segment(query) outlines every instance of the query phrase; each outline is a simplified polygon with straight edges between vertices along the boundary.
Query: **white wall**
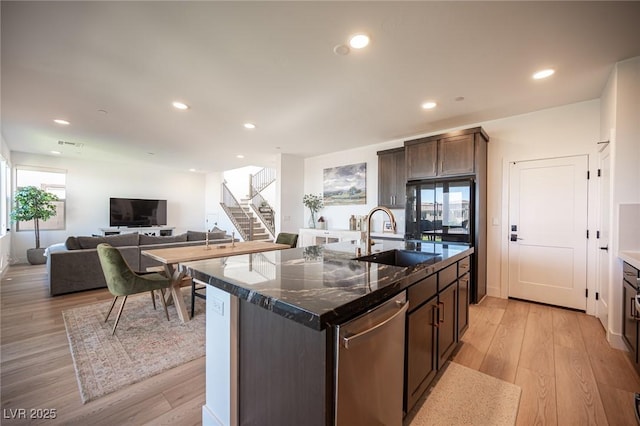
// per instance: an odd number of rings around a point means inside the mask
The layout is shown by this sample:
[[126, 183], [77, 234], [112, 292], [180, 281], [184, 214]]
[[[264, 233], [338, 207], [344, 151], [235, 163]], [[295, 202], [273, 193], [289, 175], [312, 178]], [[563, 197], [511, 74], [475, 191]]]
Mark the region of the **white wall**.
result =
[[[367, 215], [372, 208], [378, 205], [378, 168], [377, 151], [397, 147], [403, 146], [404, 140], [395, 140], [382, 143], [305, 159], [304, 164], [304, 194], [323, 194], [323, 169], [365, 162], [367, 166], [366, 173], [366, 204], [341, 206], [325, 206], [316, 216], [323, 216], [327, 222], [327, 229], [344, 230], [349, 230], [349, 219], [351, 215], [362, 216]], [[376, 213], [372, 219], [372, 232], [382, 232], [382, 223], [388, 219], [384, 213]], [[404, 210], [393, 210], [398, 226], [397, 233], [404, 234], [405, 227], [404, 220], [405, 215]], [[304, 222], [306, 228], [310, 215], [309, 208], [304, 208]], [[297, 202], [302, 206], [302, 198]]]
[[277, 178], [276, 187], [276, 234], [280, 232], [298, 233], [298, 230], [303, 227], [303, 206], [302, 201], [304, 193], [304, 183], [307, 179], [303, 179], [305, 163], [302, 158], [293, 155], [281, 154], [277, 158], [276, 174]]
[[[5, 272], [10, 263], [11, 253], [11, 233], [7, 232], [6, 234], [0, 236], [0, 277]], [[0, 135], [0, 155], [7, 161], [9, 168], [11, 164], [11, 154], [7, 145], [2, 135]], [[0, 182], [4, 182], [5, 176], [0, 177]]]
[[[613, 249], [611, 261], [609, 319], [609, 328], [607, 332], [610, 342], [620, 348], [624, 347], [620, 337], [622, 330], [622, 262], [617, 256], [620, 238], [626, 231], [625, 225], [620, 223], [619, 214], [620, 205], [627, 203], [640, 203], [640, 56], [632, 59], [617, 63], [603, 92], [602, 124], [601, 136], [610, 140], [611, 170], [611, 224], [610, 245]], [[636, 242], [636, 247], [640, 247], [640, 242]]]
[[[148, 166], [121, 166], [117, 164], [15, 152], [11, 153], [13, 166], [35, 166], [67, 170], [66, 187], [66, 229], [62, 230], [41, 231], [41, 245], [45, 247], [54, 243], [63, 242], [69, 235], [89, 235], [99, 233], [99, 228], [109, 227], [109, 197], [167, 199], [168, 226], [176, 226], [175, 233], [182, 233], [189, 229], [204, 230], [205, 216], [205, 175], [188, 172], [181, 172], [165, 168]], [[32, 231], [13, 232], [11, 252], [14, 259], [19, 262], [26, 262], [26, 249], [33, 247], [35, 242]], [[11, 228], [15, 231], [15, 225]]]
[[[511, 161], [586, 154], [590, 156], [590, 167], [595, 164], [596, 144], [599, 137], [599, 99], [481, 123], [471, 123], [456, 129], [482, 126], [491, 138], [488, 147], [488, 206], [487, 210], [488, 248], [487, 268], [488, 272], [488, 295], [506, 297], [506, 284], [503, 278], [506, 261], [507, 232], [508, 226], [506, 217], [508, 175], [504, 173], [505, 165]], [[446, 132], [454, 129], [443, 129], [439, 131], [398, 140], [306, 159], [305, 166], [304, 193], [323, 193], [323, 169], [336, 166], [367, 162], [367, 205], [325, 207], [320, 213], [328, 219], [328, 226], [332, 229], [348, 229], [348, 219], [351, 214], [364, 215], [377, 204], [377, 158], [376, 151], [401, 146], [405, 140]], [[404, 233], [404, 210], [393, 210], [399, 225], [398, 233]], [[377, 213], [373, 219], [373, 232], [380, 232], [385, 216]], [[305, 214], [305, 224], [309, 214], [307, 208]], [[595, 250], [590, 246], [590, 254]]]

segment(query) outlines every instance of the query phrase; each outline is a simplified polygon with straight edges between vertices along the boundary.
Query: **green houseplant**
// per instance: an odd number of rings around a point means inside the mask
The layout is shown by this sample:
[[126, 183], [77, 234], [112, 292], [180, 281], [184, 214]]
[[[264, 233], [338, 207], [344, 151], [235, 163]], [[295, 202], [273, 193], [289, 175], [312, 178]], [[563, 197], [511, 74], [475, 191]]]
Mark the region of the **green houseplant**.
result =
[[29, 186], [18, 189], [14, 195], [15, 207], [10, 214], [12, 221], [17, 222], [34, 221], [35, 243], [35, 248], [27, 249], [27, 258], [30, 264], [41, 264], [45, 262], [44, 249], [40, 247], [40, 220], [45, 221], [55, 216], [57, 212], [53, 202], [58, 200], [57, 196], [34, 186]]
[[305, 194], [303, 197], [303, 203], [305, 207], [309, 208], [311, 215], [309, 222], [309, 228], [316, 228], [316, 222], [315, 215], [323, 206], [323, 199], [321, 195]]

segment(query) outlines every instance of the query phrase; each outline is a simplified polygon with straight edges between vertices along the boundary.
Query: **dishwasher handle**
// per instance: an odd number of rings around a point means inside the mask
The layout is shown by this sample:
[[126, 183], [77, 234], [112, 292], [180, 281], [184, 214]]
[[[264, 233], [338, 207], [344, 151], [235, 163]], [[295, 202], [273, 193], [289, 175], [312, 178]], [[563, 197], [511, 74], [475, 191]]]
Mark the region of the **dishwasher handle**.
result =
[[405, 314], [408, 309], [409, 305], [408, 301], [403, 302], [397, 301], [398, 305], [402, 307], [394, 314], [390, 317], [357, 334], [348, 337], [344, 337], [342, 343], [345, 348], [348, 349], [350, 344], [352, 344], [359, 339], [364, 336], [371, 333], [387, 324], [392, 321], [397, 317], [403, 314]]

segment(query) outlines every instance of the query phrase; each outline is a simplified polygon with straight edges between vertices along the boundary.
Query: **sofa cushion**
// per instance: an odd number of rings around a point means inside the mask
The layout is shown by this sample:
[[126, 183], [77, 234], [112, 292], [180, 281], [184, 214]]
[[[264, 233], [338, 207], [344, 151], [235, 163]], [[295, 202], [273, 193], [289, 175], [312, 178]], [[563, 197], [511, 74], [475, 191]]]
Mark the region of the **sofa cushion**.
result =
[[[187, 231], [187, 241], [202, 241], [206, 239], [206, 232], [194, 231]], [[226, 233], [224, 230], [214, 231], [213, 230], [208, 233], [210, 242], [212, 240], [221, 239], [226, 237]]]
[[175, 236], [156, 236], [140, 234], [139, 239], [139, 245], [162, 244], [166, 243], [185, 242], [187, 241], [187, 234], [183, 233]]
[[137, 246], [139, 242], [139, 235], [136, 233], [125, 233], [125, 234], [105, 236], [91, 237], [80, 236], [76, 238], [81, 249], [95, 249], [99, 243], [107, 243], [115, 247], [132, 246]]
[[76, 236], [71, 236], [66, 239], [65, 244], [66, 248], [69, 250], [77, 250], [82, 248], [79, 243]]

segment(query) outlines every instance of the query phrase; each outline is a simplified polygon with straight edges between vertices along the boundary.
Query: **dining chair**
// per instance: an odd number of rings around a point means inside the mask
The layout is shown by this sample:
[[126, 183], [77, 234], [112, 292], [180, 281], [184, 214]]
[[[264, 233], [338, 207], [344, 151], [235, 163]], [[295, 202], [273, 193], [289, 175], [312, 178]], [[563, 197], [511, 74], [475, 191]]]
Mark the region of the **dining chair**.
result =
[[[191, 281], [191, 307], [190, 318], [193, 318], [195, 310], [195, 299], [196, 297], [201, 299], [206, 300], [206, 289], [206, 285], [196, 283], [196, 282], [193, 278]], [[202, 293], [203, 289], [205, 293]]]
[[285, 244], [289, 245], [293, 248], [296, 247], [298, 238], [298, 234], [280, 232], [282, 233], [279, 233], [275, 241], [275, 243]]
[[151, 294], [155, 311], [155, 297], [154, 290], [160, 290], [160, 295], [168, 322], [169, 318], [166, 301], [162, 290], [171, 288], [172, 283], [171, 279], [159, 273], [138, 273], [133, 271], [129, 266], [119, 251], [108, 243], [102, 243], [97, 246], [98, 255], [108, 288], [114, 297], [106, 316], [105, 324], [107, 321], [119, 296], [125, 296], [119, 308], [112, 332], [112, 335], [114, 335], [128, 296], [149, 291]]

